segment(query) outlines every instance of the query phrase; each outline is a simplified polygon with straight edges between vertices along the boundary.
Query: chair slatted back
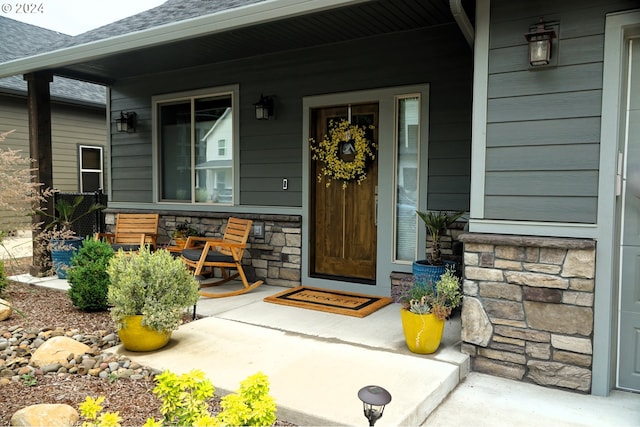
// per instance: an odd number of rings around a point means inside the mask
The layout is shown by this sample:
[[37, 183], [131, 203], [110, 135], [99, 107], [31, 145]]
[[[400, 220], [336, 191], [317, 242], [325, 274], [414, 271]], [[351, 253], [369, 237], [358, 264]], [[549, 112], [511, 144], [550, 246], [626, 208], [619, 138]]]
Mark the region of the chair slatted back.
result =
[[[223, 237], [223, 241], [245, 246], [251, 231], [252, 220], [230, 217], [227, 224], [225, 232]], [[231, 251], [219, 248], [220, 252], [226, 255], [231, 255]]]
[[155, 244], [156, 236], [158, 232], [159, 213], [117, 213], [114, 244], [140, 244], [142, 234], [146, 235], [145, 243]]

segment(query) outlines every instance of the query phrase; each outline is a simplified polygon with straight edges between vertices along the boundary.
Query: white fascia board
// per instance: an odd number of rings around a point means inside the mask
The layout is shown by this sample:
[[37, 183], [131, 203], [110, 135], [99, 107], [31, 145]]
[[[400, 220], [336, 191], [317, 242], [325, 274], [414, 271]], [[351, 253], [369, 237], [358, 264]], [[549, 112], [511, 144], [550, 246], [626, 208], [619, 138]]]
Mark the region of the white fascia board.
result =
[[471, 218], [469, 221], [468, 231], [472, 233], [503, 234], [525, 235], [538, 236], [593, 239], [598, 239], [598, 224], [566, 223], [540, 222], [530, 221], [494, 220], [480, 220]]
[[62, 67], [82, 61], [97, 59], [113, 54], [193, 38], [203, 35], [219, 33], [252, 25], [269, 22], [365, 2], [369, 0], [273, 0], [244, 6], [200, 17], [190, 19], [114, 37], [15, 60], [0, 64], [0, 78], [33, 72], [41, 70]]

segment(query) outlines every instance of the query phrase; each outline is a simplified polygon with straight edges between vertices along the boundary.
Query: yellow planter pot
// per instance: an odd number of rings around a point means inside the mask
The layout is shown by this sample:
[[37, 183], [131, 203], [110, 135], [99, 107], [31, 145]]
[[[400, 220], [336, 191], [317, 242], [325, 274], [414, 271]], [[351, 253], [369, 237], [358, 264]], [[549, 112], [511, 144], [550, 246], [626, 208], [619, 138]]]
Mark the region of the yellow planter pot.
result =
[[410, 351], [419, 354], [429, 354], [435, 352], [439, 347], [442, 337], [444, 326], [444, 320], [440, 320], [433, 314], [416, 314], [405, 309], [401, 309], [401, 317], [406, 343]]
[[124, 321], [124, 325], [118, 330], [119, 337], [125, 349], [132, 351], [143, 352], [156, 350], [162, 348], [169, 342], [171, 335], [171, 331], [167, 332], [159, 332], [149, 328], [141, 324], [143, 316], [137, 315], [135, 316], [127, 316]]

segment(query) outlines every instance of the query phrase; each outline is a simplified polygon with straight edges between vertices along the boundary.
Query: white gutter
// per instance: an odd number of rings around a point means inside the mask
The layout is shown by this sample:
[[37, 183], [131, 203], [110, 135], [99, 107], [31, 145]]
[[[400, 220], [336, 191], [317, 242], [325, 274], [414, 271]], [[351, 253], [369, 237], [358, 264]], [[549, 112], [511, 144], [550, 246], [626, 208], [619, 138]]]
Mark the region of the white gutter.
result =
[[463, 7], [462, 8], [461, 0], [450, 0], [450, 7], [452, 14], [465, 38], [472, 49], [473, 49], [474, 45], [475, 33], [474, 29]]
[[204, 35], [219, 33], [252, 25], [270, 22], [355, 4], [366, 2], [367, 0], [272, 0], [215, 13], [119, 36], [87, 43], [15, 60], [0, 64], [0, 78], [33, 72], [41, 70], [62, 67], [83, 61], [94, 60], [114, 54], [192, 38]]

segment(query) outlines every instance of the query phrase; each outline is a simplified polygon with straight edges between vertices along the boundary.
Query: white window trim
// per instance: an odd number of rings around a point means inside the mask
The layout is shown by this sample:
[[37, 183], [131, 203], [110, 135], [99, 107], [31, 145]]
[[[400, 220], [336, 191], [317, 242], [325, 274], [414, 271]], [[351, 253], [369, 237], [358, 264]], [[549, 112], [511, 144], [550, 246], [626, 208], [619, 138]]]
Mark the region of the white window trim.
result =
[[161, 200], [160, 196], [159, 161], [159, 124], [157, 119], [159, 103], [189, 100], [193, 98], [198, 98], [208, 96], [231, 95], [231, 106], [233, 118], [233, 140], [230, 148], [232, 151], [233, 177], [232, 204], [212, 204], [216, 206], [236, 206], [239, 199], [239, 187], [240, 183], [239, 174], [239, 134], [239, 85], [229, 85], [202, 89], [192, 91], [178, 92], [169, 94], [157, 95], [152, 97], [152, 171], [154, 183], [152, 193], [154, 203], [159, 203], [182, 206], [186, 206], [209, 205], [204, 203], [184, 202], [172, 202]]
[[[98, 145], [98, 146], [82, 144], [78, 145], [78, 151], [79, 187], [80, 192], [84, 192], [83, 173], [84, 172], [100, 173], [99, 188], [104, 191], [104, 147]], [[95, 149], [99, 150], [100, 154], [100, 169], [83, 168], [83, 164], [82, 149]]]

